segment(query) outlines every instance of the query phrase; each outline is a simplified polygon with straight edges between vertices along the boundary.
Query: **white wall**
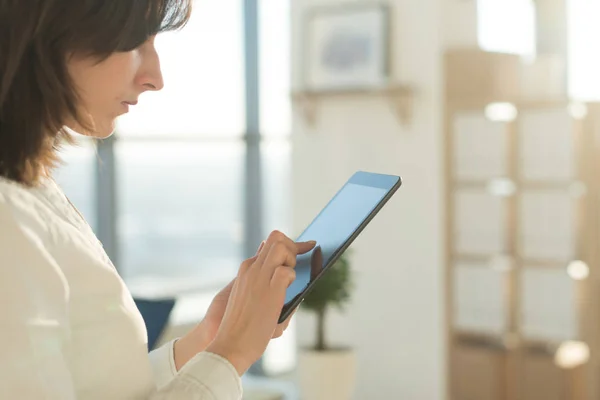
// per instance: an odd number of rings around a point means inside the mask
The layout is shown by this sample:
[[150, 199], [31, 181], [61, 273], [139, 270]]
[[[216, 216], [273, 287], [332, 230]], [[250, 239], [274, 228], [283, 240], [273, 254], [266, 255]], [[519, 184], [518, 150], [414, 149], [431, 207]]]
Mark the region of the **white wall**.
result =
[[442, 27], [443, 43], [446, 48], [479, 48], [478, 35], [478, 0], [441, 0], [442, 8], [442, 16], [441, 21]]
[[[408, 128], [401, 126], [385, 101], [378, 99], [342, 99], [325, 101], [320, 105], [318, 124], [314, 127], [307, 126], [298, 110], [294, 116], [293, 149], [293, 203], [294, 236], [302, 230], [353, 172], [360, 169], [402, 175], [405, 185], [353, 245], [356, 288], [352, 304], [345, 315], [336, 314], [330, 319], [329, 336], [333, 344], [350, 344], [358, 351], [359, 371], [356, 399], [381, 399], [434, 400], [444, 398], [445, 382], [443, 251], [443, 238], [441, 100], [441, 0], [393, 0], [388, 3], [394, 6], [394, 73], [398, 79], [415, 87], [418, 92], [413, 125]], [[298, 88], [301, 83], [302, 15], [308, 6], [335, 3], [330, 0], [297, 0], [292, 2], [293, 28], [293, 85]], [[299, 315], [297, 336], [301, 346], [310, 343], [313, 337], [314, 325], [311, 316]]]

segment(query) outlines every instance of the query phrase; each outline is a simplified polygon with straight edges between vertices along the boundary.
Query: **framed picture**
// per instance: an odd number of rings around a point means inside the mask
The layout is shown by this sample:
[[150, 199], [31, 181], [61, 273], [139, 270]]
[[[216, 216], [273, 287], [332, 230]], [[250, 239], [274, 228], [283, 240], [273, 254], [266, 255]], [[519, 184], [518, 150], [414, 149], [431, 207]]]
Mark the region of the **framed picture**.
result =
[[308, 91], [348, 90], [369, 89], [385, 86], [388, 82], [389, 74], [389, 19], [390, 10], [388, 6], [381, 4], [362, 4], [360, 5], [343, 5], [331, 8], [318, 8], [309, 12], [305, 23], [304, 83]]

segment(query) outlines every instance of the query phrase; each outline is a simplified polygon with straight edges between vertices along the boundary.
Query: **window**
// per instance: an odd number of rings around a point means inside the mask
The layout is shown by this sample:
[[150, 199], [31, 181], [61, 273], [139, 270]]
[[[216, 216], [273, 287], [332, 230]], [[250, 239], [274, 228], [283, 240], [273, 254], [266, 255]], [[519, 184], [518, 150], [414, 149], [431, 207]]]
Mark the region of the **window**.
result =
[[288, 136], [291, 132], [291, 99], [290, 95], [291, 87], [291, 54], [290, 43], [291, 37], [290, 14], [290, 0], [277, 1], [259, 0], [260, 70], [260, 80], [261, 126], [262, 134], [271, 139], [275, 137]]
[[291, 139], [292, 118], [291, 111], [291, 42], [290, 0], [279, 1], [259, 0], [260, 72], [260, 96], [261, 112], [260, 119], [262, 136], [261, 153], [261, 160], [263, 191], [262, 211], [265, 234], [277, 228], [292, 237], [296, 232], [291, 232]]
[[598, 72], [600, 68], [600, 48], [594, 39], [600, 37], [600, 26], [597, 22], [598, 15], [600, 15], [600, 0], [568, 0], [568, 16], [569, 38], [568, 42], [569, 52], [569, 93], [574, 98], [586, 101], [596, 101], [600, 99], [600, 76]]
[[512, 53], [531, 57], [535, 55], [536, 39], [535, 7], [533, 0], [478, 0], [478, 38], [480, 47], [484, 50], [488, 51]]
[[198, 286], [218, 284], [234, 276], [241, 260], [243, 207], [242, 180], [244, 149], [241, 141], [227, 142], [130, 142], [123, 140], [116, 144], [119, 201], [118, 228], [120, 244], [120, 266], [123, 277], [127, 280], [143, 279], [148, 282], [169, 279], [196, 280]]

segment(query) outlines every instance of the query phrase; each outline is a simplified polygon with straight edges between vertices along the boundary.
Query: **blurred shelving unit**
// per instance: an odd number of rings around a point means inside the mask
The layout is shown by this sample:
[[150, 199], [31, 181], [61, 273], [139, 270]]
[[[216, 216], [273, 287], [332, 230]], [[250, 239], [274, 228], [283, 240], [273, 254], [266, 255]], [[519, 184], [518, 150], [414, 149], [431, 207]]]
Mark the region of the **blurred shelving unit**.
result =
[[521, 61], [518, 56], [477, 50], [454, 50], [447, 53], [445, 61], [446, 99], [445, 103], [446, 263], [450, 400], [585, 400], [598, 398], [599, 364], [599, 312], [600, 182], [600, 105], [590, 103], [577, 103], [558, 96], [533, 96], [520, 91]]

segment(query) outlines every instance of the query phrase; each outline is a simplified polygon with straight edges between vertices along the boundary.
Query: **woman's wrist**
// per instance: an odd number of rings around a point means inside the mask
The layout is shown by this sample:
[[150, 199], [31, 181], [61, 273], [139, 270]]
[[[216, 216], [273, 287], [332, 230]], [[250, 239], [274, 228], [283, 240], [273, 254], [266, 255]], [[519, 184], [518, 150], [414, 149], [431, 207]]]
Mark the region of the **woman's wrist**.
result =
[[175, 366], [178, 371], [197, 354], [206, 350], [214, 338], [210, 337], [210, 333], [202, 321], [187, 334], [176, 341], [173, 346]]
[[208, 347], [206, 351], [217, 355], [225, 359], [230, 363], [231, 363], [238, 373], [240, 377], [251, 367], [252, 363], [249, 363], [241, 353], [236, 351], [228, 346], [222, 344], [217, 341], [213, 341]]

